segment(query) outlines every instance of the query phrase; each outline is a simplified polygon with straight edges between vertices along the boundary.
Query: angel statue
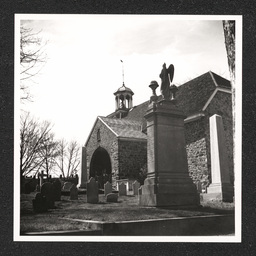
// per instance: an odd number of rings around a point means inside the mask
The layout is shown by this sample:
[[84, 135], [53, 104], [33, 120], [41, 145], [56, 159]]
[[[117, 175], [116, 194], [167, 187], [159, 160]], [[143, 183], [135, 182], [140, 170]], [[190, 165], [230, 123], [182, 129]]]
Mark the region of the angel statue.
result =
[[166, 65], [164, 62], [163, 67], [163, 68], [160, 75], [159, 75], [162, 81], [161, 80], [161, 85], [160, 90], [164, 100], [170, 100], [170, 82], [172, 82], [174, 74], [174, 67], [172, 63], [166, 70]]

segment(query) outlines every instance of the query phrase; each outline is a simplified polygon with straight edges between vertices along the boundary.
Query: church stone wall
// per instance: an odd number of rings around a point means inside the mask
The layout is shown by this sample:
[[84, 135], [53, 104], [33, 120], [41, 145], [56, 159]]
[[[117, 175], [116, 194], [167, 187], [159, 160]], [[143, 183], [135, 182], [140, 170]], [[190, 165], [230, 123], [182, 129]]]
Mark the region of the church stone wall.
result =
[[202, 187], [207, 187], [211, 182], [211, 167], [210, 144], [210, 136], [209, 117], [215, 114], [218, 114], [222, 116], [225, 133], [227, 150], [229, 161], [229, 165], [231, 181], [232, 184], [234, 179], [233, 164], [233, 132], [232, 115], [231, 98], [231, 94], [223, 92], [217, 92], [209, 105], [204, 112], [206, 116], [192, 122], [185, 123], [185, 132], [186, 146], [188, 162], [188, 167], [190, 175], [195, 183], [199, 180], [202, 184]]
[[119, 177], [121, 179], [138, 179], [139, 176], [138, 176], [141, 169], [147, 162], [147, 144], [146, 140], [140, 141], [142, 140], [119, 140]]
[[202, 187], [208, 186], [209, 182], [209, 162], [208, 158], [206, 141], [205, 124], [205, 118], [201, 118], [197, 120], [192, 122], [190, 122], [185, 124], [185, 134], [186, 146], [188, 162], [188, 167], [189, 173], [191, 177], [195, 183], [199, 181], [202, 183]]
[[[112, 182], [115, 182], [116, 179], [118, 179], [118, 171], [119, 167], [118, 158], [118, 142], [116, 136], [99, 120], [98, 120], [91, 134], [88, 142], [86, 146], [87, 158], [87, 172], [89, 177], [90, 164], [94, 151], [99, 147], [101, 147], [105, 149], [108, 153], [110, 157], [111, 161], [112, 175]], [[100, 139], [99, 141], [99, 137], [100, 135]]]

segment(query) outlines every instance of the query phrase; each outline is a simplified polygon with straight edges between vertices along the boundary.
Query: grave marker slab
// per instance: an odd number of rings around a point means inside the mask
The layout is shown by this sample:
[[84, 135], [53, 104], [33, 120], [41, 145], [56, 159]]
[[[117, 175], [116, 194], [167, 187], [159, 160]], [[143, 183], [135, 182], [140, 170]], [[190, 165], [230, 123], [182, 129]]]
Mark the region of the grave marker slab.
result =
[[88, 183], [87, 181], [87, 190], [86, 194], [87, 198], [87, 203], [98, 203], [99, 199], [98, 183], [92, 176], [89, 181]]
[[48, 209], [53, 209], [54, 207], [54, 189], [53, 184], [49, 182], [46, 182], [42, 185], [41, 190], [41, 194], [46, 197], [46, 200]]
[[138, 195], [139, 194], [138, 191], [140, 187], [140, 183], [136, 180], [132, 185], [133, 189], [133, 193], [134, 195]]
[[119, 184], [119, 193], [118, 191], [119, 196], [126, 196], [127, 194], [127, 189], [125, 184], [124, 183], [120, 183], [122, 184]]
[[56, 201], [60, 201], [61, 199], [61, 183], [59, 179], [58, 179], [53, 182], [54, 192], [54, 200]]
[[78, 200], [78, 190], [75, 184], [73, 184], [70, 189], [70, 200]]
[[46, 197], [44, 196], [39, 192], [37, 193], [36, 194], [35, 199], [32, 200], [33, 206], [33, 208], [34, 212], [39, 213], [46, 212], [48, 209], [47, 204]]
[[112, 193], [112, 185], [108, 180], [104, 185], [104, 194], [105, 196], [111, 193]]
[[63, 191], [70, 191], [71, 186], [72, 188], [73, 183], [71, 182], [65, 182], [62, 188]]
[[107, 193], [106, 200], [108, 202], [118, 202], [118, 194], [116, 193], [109, 193], [108, 195]]

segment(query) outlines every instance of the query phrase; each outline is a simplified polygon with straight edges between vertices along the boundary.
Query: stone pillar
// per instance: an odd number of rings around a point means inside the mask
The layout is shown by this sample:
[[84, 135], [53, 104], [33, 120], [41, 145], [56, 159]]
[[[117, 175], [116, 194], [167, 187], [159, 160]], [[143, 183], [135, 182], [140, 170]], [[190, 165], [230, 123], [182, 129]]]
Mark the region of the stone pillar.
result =
[[233, 201], [234, 191], [233, 187], [230, 182], [230, 176], [229, 171], [228, 158], [226, 146], [226, 142], [223, 125], [222, 116], [216, 115], [211, 116], [209, 120], [210, 124], [210, 137], [211, 159], [211, 172], [212, 182], [207, 189], [207, 196], [206, 194], [207, 199], [216, 199], [229, 202]]
[[87, 178], [87, 164], [86, 149], [85, 147], [82, 147], [81, 160], [81, 179], [80, 188], [86, 188]]
[[200, 202], [196, 187], [189, 175], [188, 168], [186, 150], [184, 131], [184, 120], [185, 116], [177, 108], [173, 102], [166, 100], [162, 100], [156, 103], [152, 102], [149, 106], [145, 117], [147, 121], [147, 133], [148, 139], [147, 143], [148, 173], [140, 192], [139, 199], [140, 205], [149, 206], [185, 207], [193, 207], [198, 206]]

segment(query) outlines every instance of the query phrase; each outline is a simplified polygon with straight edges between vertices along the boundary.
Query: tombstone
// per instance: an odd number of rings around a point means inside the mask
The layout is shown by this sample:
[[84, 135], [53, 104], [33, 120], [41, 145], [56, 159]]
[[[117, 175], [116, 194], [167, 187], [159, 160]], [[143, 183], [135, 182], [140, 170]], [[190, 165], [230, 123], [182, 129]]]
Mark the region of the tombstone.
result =
[[104, 185], [104, 194], [105, 196], [110, 193], [112, 193], [112, 185], [108, 180]]
[[53, 182], [54, 192], [54, 200], [56, 201], [60, 201], [61, 199], [61, 183], [59, 179], [58, 179]]
[[99, 195], [98, 187], [98, 183], [92, 176], [89, 181], [86, 185], [87, 189], [86, 195], [87, 197], [87, 203], [98, 203], [99, 199], [98, 193]]
[[[163, 207], [196, 207], [200, 205], [200, 198], [195, 185], [189, 175], [188, 168], [186, 147], [184, 129], [184, 120], [186, 117], [178, 107], [177, 100], [169, 97], [171, 88], [170, 85], [170, 71], [173, 76], [173, 71], [167, 70], [164, 64], [160, 76], [162, 80], [161, 87], [162, 99], [155, 96], [154, 91], [158, 85], [153, 83], [149, 86], [153, 90], [153, 95], [146, 111], [145, 117], [147, 124], [147, 135], [149, 139], [147, 141], [147, 177], [141, 187], [141, 194], [139, 197], [140, 205], [146, 206]], [[175, 95], [174, 91], [172, 91], [171, 95]], [[175, 86], [171, 87], [176, 90]]]
[[70, 191], [71, 186], [72, 188], [73, 183], [71, 182], [65, 182], [62, 188], [63, 191]]
[[119, 196], [126, 196], [127, 194], [127, 189], [125, 184], [124, 183], [120, 183], [122, 184], [119, 184], [119, 193], [118, 191]]
[[78, 190], [75, 184], [73, 184], [70, 189], [70, 200], [78, 200]]
[[39, 213], [46, 212], [48, 210], [46, 197], [44, 196], [39, 192], [37, 193], [36, 194], [35, 199], [32, 200], [33, 206], [33, 208], [34, 212]]
[[42, 185], [41, 190], [41, 194], [46, 197], [46, 200], [48, 209], [53, 209], [54, 207], [54, 189], [53, 184], [49, 182], [46, 182]]
[[63, 180], [59, 179], [61, 184], [61, 185], [62, 190], [65, 183]]
[[40, 185], [38, 184], [37, 183], [35, 191], [38, 192], [40, 192]]
[[43, 178], [48, 176], [46, 175], [48, 174], [44, 174], [44, 171], [41, 171], [41, 175], [39, 172], [38, 177], [40, 181], [40, 188], [43, 184]]
[[118, 202], [118, 194], [116, 193], [110, 193], [106, 195], [106, 201], [109, 202]]
[[211, 160], [211, 174], [212, 182], [207, 189], [207, 194], [204, 195], [204, 199], [210, 200], [215, 199], [229, 202], [233, 202], [234, 191], [233, 187], [230, 181], [228, 158], [226, 144], [226, 140], [225, 135], [222, 118], [221, 116], [214, 114], [216, 115], [211, 116], [209, 120], [210, 126], [210, 138]]
[[136, 180], [132, 185], [133, 189], [133, 193], [134, 195], [138, 195], [139, 194], [138, 191], [140, 187], [140, 183]]
[[197, 181], [196, 184], [197, 189], [198, 193], [202, 193], [202, 185], [200, 181]]
[[79, 178], [78, 174], [75, 175], [76, 184], [77, 186], [79, 182]]

